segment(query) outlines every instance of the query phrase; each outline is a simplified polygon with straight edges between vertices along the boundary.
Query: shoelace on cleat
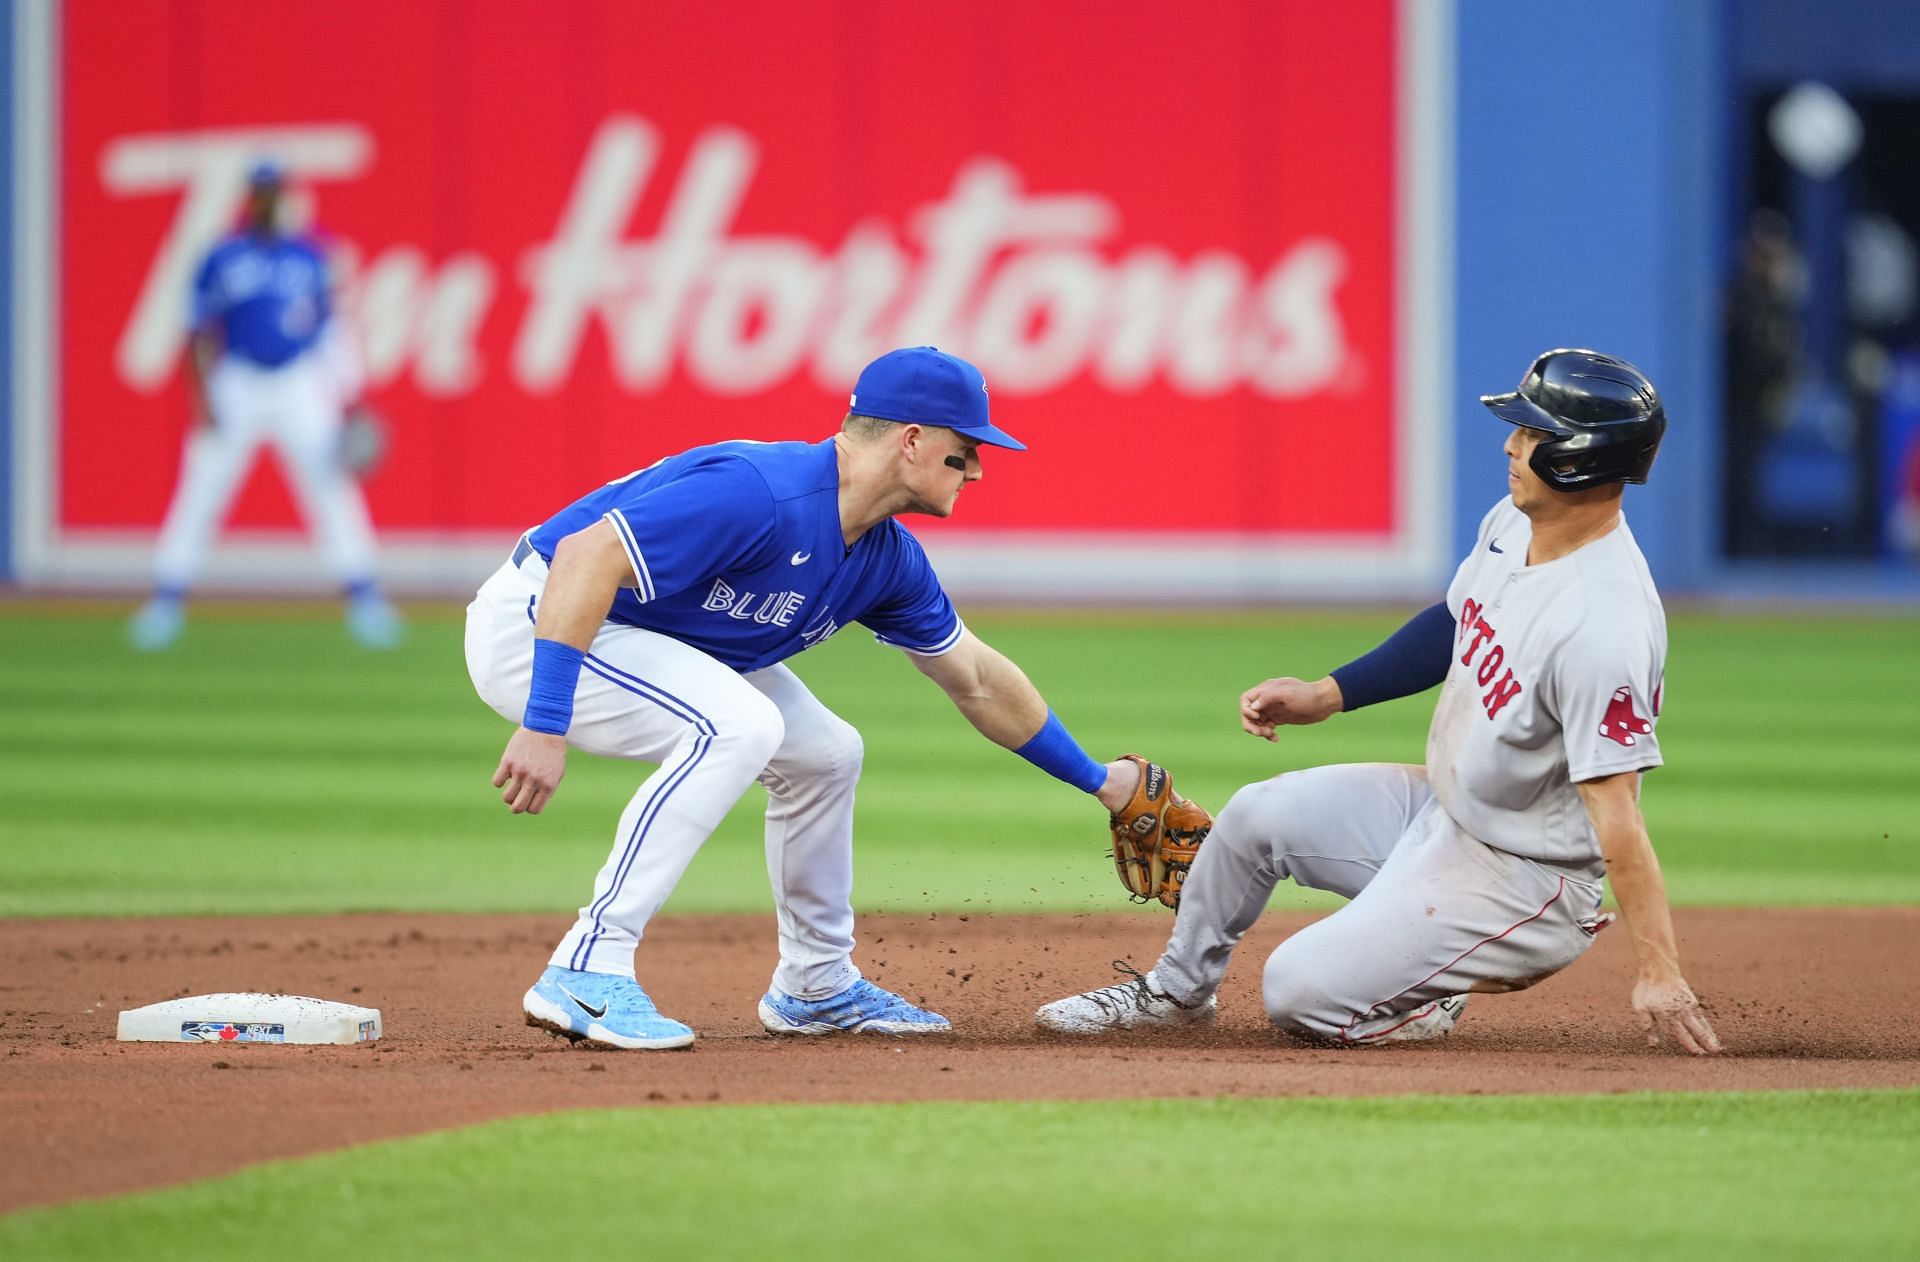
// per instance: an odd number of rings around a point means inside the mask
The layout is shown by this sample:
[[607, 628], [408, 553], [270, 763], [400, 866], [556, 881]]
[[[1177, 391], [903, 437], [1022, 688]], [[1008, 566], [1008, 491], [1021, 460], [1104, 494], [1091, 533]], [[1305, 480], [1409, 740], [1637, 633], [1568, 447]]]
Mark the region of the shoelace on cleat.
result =
[[870, 1000], [874, 1007], [870, 1015], [871, 1019], [910, 1019], [932, 1015], [909, 1001], [902, 996], [886, 990], [869, 982], [865, 982]]
[[840, 1021], [902, 1020], [931, 1015], [913, 1005], [903, 997], [885, 990], [866, 979], [862, 979], [846, 991], [823, 1001], [807, 1001], [788, 998], [817, 1019]]
[[1157, 998], [1165, 998], [1179, 1006], [1170, 996], [1154, 994], [1145, 976], [1125, 961], [1116, 960], [1111, 962], [1116, 971], [1129, 975], [1132, 980], [1089, 992], [1085, 996], [1104, 1011], [1119, 1014], [1130, 1004], [1140, 1012], [1148, 1012], [1150, 1003]]
[[635, 1018], [659, 1015], [658, 1007], [646, 992], [636, 986], [631, 990], [621, 987], [612, 988], [611, 993], [604, 995], [602, 1001], [606, 1004], [608, 1017]]

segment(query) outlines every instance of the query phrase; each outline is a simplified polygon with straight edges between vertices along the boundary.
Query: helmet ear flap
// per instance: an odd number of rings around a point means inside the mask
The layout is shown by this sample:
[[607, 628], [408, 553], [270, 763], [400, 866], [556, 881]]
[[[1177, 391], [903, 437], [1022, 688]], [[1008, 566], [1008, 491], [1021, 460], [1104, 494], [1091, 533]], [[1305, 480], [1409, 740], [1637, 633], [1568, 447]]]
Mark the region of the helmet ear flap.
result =
[[1645, 483], [1666, 426], [1665, 410], [1651, 381], [1629, 362], [1588, 349], [1552, 350], [1534, 359], [1516, 392], [1481, 399], [1501, 419], [1547, 433], [1530, 455], [1529, 466], [1549, 487], [1569, 492], [1622, 482]]
[[1546, 463], [1556, 476], [1567, 479], [1578, 478], [1580, 471], [1581, 460], [1577, 457], [1566, 456], [1547, 460]]

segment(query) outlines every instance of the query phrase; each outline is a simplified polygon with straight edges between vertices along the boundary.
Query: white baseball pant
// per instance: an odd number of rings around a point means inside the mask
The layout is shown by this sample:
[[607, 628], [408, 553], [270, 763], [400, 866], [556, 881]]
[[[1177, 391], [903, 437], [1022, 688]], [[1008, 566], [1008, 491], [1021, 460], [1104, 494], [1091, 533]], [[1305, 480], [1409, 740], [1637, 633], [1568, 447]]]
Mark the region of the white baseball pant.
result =
[[1360, 763], [1308, 769], [1246, 786], [1222, 810], [1185, 884], [1172, 938], [1154, 970], [1157, 983], [1183, 1003], [1201, 1002], [1216, 990], [1233, 950], [1264, 910], [1277, 880], [1340, 893], [1353, 901], [1288, 938], [1267, 959], [1263, 982], [1264, 1005], [1274, 1024], [1304, 1037], [1347, 1044], [1374, 1042], [1424, 1014], [1435, 1000], [1464, 992], [1521, 990], [1569, 965], [1588, 948], [1600, 923], [1600, 874], [1538, 862], [1489, 847], [1459, 828], [1432, 796], [1423, 766]]
[[[820, 702], [784, 664], [742, 675], [697, 649], [652, 631], [609, 623], [597, 633], [579, 679], [568, 744], [593, 754], [659, 763], [623, 811], [608, 858], [595, 879], [592, 899], [550, 957], [552, 965], [593, 972], [632, 975], [635, 947], [701, 845], [755, 780], [767, 786], [766, 857], [777, 915], [780, 955], [774, 983], [793, 996], [815, 1000], [837, 994], [861, 976], [853, 962], [852, 849], [854, 794], [864, 751], [859, 733]], [[488, 579], [468, 608], [466, 651], [469, 673], [481, 698], [511, 723], [521, 723], [531, 684], [534, 624], [547, 567], [535, 553], [516, 566], [509, 562]]]
[[185, 591], [201, 572], [209, 547], [262, 443], [274, 446], [302, 513], [316, 535], [328, 573], [344, 585], [373, 577], [376, 543], [361, 487], [342, 463], [339, 441], [341, 419], [337, 383], [324, 355], [312, 350], [277, 368], [265, 368], [230, 355], [222, 358], [209, 374], [206, 387], [213, 427], [196, 427], [187, 439], [180, 478], [159, 536], [155, 568], [159, 588]]

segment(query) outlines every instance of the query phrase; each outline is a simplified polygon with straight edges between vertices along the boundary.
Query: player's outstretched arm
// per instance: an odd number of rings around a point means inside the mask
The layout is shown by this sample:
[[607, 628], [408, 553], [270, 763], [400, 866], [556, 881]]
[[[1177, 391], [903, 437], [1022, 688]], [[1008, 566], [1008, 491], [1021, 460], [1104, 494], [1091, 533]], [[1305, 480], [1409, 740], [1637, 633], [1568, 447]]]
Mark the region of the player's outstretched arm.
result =
[[1094, 795], [1110, 811], [1116, 811], [1130, 799], [1140, 771], [1124, 760], [1106, 764], [1095, 763], [1074, 741], [1022, 670], [1010, 660], [966, 630], [955, 648], [937, 656], [913, 656], [914, 665], [936, 683], [972, 725], [987, 738], [1015, 752], [1060, 779]]
[[582, 662], [620, 586], [630, 578], [632, 570], [615, 530], [604, 520], [559, 542], [537, 612], [532, 689], [522, 724], [511, 736], [492, 781], [514, 813], [539, 814], [555, 792], [565, 772], [566, 734], [571, 722], [573, 699]]
[[1681, 971], [1664, 881], [1638, 802], [1638, 772], [1626, 772], [1576, 784], [1595, 828], [1608, 869], [1608, 880], [1632, 938], [1638, 970], [1631, 1001], [1646, 1031], [1649, 1046], [1658, 1046], [1664, 1034], [1690, 1053], [1703, 1055], [1720, 1052], [1720, 1043]]

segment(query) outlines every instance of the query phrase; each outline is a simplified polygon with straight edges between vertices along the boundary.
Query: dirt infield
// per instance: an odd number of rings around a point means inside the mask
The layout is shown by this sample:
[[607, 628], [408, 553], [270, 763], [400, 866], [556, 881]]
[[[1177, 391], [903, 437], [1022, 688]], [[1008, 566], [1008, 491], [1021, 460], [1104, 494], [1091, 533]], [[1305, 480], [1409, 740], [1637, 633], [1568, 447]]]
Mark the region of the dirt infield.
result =
[[[1626, 1006], [1632, 954], [1623, 929], [1610, 929], [1574, 968], [1527, 993], [1478, 997], [1454, 1035], [1441, 1043], [1348, 1051], [1301, 1048], [1274, 1033], [1263, 1019], [1255, 961], [1309, 917], [1272, 914], [1256, 928], [1224, 990], [1220, 1025], [1205, 1033], [1135, 1034], [1090, 1043], [1039, 1035], [1030, 1022], [1034, 1007], [1062, 994], [1115, 980], [1108, 961], [1128, 956], [1145, 968], [1162, 944], [1169, 920], [1150, 910], [1105, 917], [864, 916], [859, 958], [870, 976], [949, 1015], [957, 1033], [940, 1039], [775, 1040], [761, 1033], [753, 1010], [774, 962], [771, 916], [664, 919], [642, 950], [642, 977], [664, 1010], [695, 1025], [701, 1040], [685, 1052], [607, 1053], [578, 1050], [521, 1024], [518, 1001], [566, 922], [532, 917], [335, 916], [327, 919], [0, 921], [0, 1113], [10, 1125], [0, 1152], [0, 1210], [186, 1182], [258, 1162], [507, 1116], [581, 1107], [761, 1102], [1114, 1097], [1162, 1091], [1158, 1077], [1134, 1087], [1125, 1066], [1147, 1047], [1181, 1046], [1189, 1094], [1255, 1096], [1816, 1088], [1920, 1085], [1920, 971], [1913, 968], [1920, 909], [1686, 911], [1680, 925], [1688, 973], [1707, 1001], [1729, 1053], [1711, 1061], [1643, 1049]], [[387, 1037], [356, 1048], [115, 1043], [117, 1012], [169, 997], [228, 990], [266, 990], [348, 1000], [382, 1008]]]

